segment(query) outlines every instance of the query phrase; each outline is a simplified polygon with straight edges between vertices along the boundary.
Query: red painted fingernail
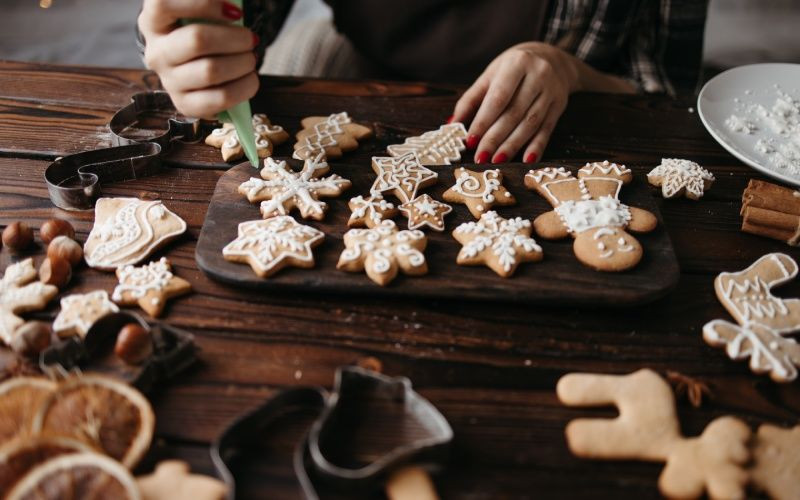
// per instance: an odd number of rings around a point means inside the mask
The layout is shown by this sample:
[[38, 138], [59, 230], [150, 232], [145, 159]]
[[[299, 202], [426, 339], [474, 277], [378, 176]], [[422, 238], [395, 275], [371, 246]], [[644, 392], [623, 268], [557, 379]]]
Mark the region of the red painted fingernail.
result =
[[243, 15], [243, 11], [238, 7], [228, 2], [222, 2], [222, 13], [224, 17], [230, 20], [236, 20], [240, 19]]
[[481, 164], [485, 163], [489, 160], [490, 154], [488, 151], [483, 151], [477, 154], [476, 161], [477, 164]]
[[495, 154], [491, 161], [493, 164], [504, 163], [508, 161], [508, 156], [504, 153], [500, 152]]
[[527, 163], [534, 163], [538, 160], [538, 156], [535, 152], [531, 152], [525, 157], [524, 162]]
[[253, 33], [252, 36], [253, 37], [252, 39], [253, 47], [257, 47], [259, 45], [260, 41], [260, 37], [255, 33]]
[[454, 120], [455, 119], [455, 115], [451, 115], [446, 121], [447, 124], [451, 124]]
[[480, 136], [474, 134], [470, 134], [467, 138], [466, 143], [466, 145], [468, 149], [472, 149], [476, 148], [480, 140]]

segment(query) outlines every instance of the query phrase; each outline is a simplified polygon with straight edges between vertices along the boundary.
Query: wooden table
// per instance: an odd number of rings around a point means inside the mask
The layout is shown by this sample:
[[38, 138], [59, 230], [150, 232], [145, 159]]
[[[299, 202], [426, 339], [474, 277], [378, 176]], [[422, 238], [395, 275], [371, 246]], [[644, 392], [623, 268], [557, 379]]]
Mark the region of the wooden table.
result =
[[[215, 150], [203, 145], [181, 146], [170, 159], [199, 168], [172, 168], [157, 176], [106, 187], [109, 195], [160, 197], [190, 225], [189, 235], [167, 251], [179, 275], [191, 281], [196, 293], [172, 303], [165, 321], [194, 332], [201, 350], [201, 365], [154, 395], [158, 437], [142, 471], [166, 456], [187, 459], [197, 471], [211, 472], [208, 443], [235, 417], [284, 387], [305, 384], [331, 385], [335, 367], [371, 357], [379, 359], [386, 374], [407, 376], [446, 415], [456, 433], [451, 463], [435, 483], [445, 498], [655, 498], [659, 464], [578, 460], [568, 452], [563, 435], [564, 424], [587, 411], [562, 407], [553, 390], [559, 377], [570, 371], [627, 373], [642, 367], [679, 372], [708, 384], [712, 393], [697, 410], [680, 397], [679, 410], [685, 432], [696, 435], [713, 417], [733, 413], [755, 426], [763, 422], [795, 424], [800, 413], [800, 387], [797, 383], [778, 385], [704, 344], [700, 334], [704, 322], [728, 316], [715, 297], [711, 280], [720, 271], [741, 269], [765, 253], [781, 250], [797, 258], [800, 253], [784, 244], [739, 232], [740, 195], [754, 172], [723, 151], [704, 130], [690, 100], [674, 100], [661, 96], [574, 95], [545, 155], [546, 161], [578, 165], [603, 158], [627, 164], [640, 178], [664, 157], [688, 157], [711, 169], [718, 180], [702, 201], [658, 201], [683, 272], [677, 289], [659, 302], [633, 309], [583, 309], [440, 301], [389, 301], [361, 297], [281, 296], [241, 291], [212, 282], [196, 268], [194, 248], [213, 189], [225, 166]], [[143, 71], [70, 67], [4, 62], [0, 72], [0, 226], [21, 219], [36, 227], [51, 216], [73, 221], [82, 241], [92, 225], [93, 213], [66, 213], [51, 206], [42, 177], [43, 169], [56, 156], [109, 145], [107, 120], [136, 91], [158, 87], [157, 77]], [[379, 140], [368, 143], [352, 156], [368, 166], [368, 157], [379, 152], [382, 143], [435, 127], [449, 115], [459, 92], [457, 88], [419, 84], [264, 78], [254, 108], [295, 133], [301, 117], [343, 110], [375, 126]], [[288, 457], [296, 431], [265, 439], [268, 452], [248, 469], [246, 489], [274, 498], [296, 494]], [[70, 292], [113, 288], [114, 276], [86, 269], [77, 274]], [[782, 294], [800, 296], [800, 286], [790, 283]], [[39, 316], [53, 318], [58, 303]], [[10, 261], [7, 250], [2, 252], [0, 268]]]

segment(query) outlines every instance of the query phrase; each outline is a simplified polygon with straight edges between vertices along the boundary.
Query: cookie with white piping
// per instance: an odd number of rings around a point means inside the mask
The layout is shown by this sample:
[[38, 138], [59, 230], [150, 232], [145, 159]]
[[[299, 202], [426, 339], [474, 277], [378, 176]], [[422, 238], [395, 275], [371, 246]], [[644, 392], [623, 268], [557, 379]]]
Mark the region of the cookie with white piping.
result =
[[487, 170], [476, 172], [462, 167], [455, 170], [455, 184], [443, 193], [443, 199], [448, 202], [465, 204], [472, 215], [478, 219], [485, 213], [491, 210], [495, 205], [504, 206], [516, 204], [516, 198], [502, 185], [503, 175], [499, 169]]

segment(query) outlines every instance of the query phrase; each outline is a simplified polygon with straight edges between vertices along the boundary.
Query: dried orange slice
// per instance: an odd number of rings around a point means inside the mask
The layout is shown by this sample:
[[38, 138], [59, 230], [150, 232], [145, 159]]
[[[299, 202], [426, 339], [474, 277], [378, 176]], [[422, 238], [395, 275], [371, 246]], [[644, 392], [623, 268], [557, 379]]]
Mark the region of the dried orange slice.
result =
[[51, 380], [35, 377], [17, 377], [6, 380], [0, 385], [0, 445], [9, 441], [15, 437], [30, 433], [31, 425], [34, 415], [41, 404], [49, 395], [55, 391], [57, 384]]
[[93, 451], [89, 446], [75, 439], [58, 436], [35, 435], [19, 437], [0, 447], [0, 492], [9, 491], [13, 485], [31, 469], [37, 465], [55, 456], [71, 453]]
[[33, 468], [19, 481], [5, 499], [10, 500], [90, 499], [97, 500], [141, 500], [141, 495], [131, 474], [125, 467], [108, 457], [97, 453], [79, 453], [58, 456], [50, 459]]
[[33, 432], [69, 436], [90, 444], [128, 468], [133, 468], [147, 451], [152, 440], [155, 420], [150, 403], [140, 392], [119, 379], [95, 374], [67, 379], [43, 402], [33, 420]]

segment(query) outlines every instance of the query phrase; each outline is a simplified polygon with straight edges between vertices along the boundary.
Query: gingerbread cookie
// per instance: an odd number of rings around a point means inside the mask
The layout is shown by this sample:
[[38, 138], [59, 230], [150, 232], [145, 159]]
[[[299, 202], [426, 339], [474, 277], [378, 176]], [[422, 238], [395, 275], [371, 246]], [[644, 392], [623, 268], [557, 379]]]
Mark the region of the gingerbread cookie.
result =
[[158, 463], [155, 470], [152, 474], [137, 477], [136, 482], [143, 500], [225, 500], [227, 493], [227, 488], [224, 483], [213, 477], [190, 473], [189, 465], [183, 461], [175, 460], [167, 460]]
[[669, 158], [671, 159], [662, 159], [662, 163], [647, 174], [648, 182], [654, 186], [662, 188], [662, 194], [664, 198], [674, 198], [683, 195], [687, 198], [694, 200], [698, 200], [703, 196], [704, 192], [710, 188], [715, 179], [711, 173], [696, 163], [688, 160]]
[[358, 272], [365, 270], [370, 279], [382, 286], [392, 281], [401, 269], [406, 274], [415, 276], [427, 273], [427, 263], [423, 253], [427, 244], [427, 239], [423, 232], [416, 230], [406, 230], [398, 231], [396, 224], [390, 220], [385, 220], [373, 229], [350, 229], [344, 236], [345, 249], [341, 254], [336, 268], [351, 272]]
[[65, 338], [77, 335], [84, 338], [93, 324], [101, 318], [109, 314], [118, 312], [119, 308], [110, 300], [108, 294], [103, 290], [97, 290], [84, 294], [74, 294], [62, 298], [60, 302], [61, 309], [52, 326], [54, 332], [61, 338]]
[[[254, 114], [252, 120], [258, 157], [263, 158], [272, 156], [275, 147], [289, 140], [289, 135], [281, 126], [273, 126], [265, 114]], [[245, 153], [233, 124], [227, 122], [220, 128], [215, 129], [205, 138], [205, 143], [221, 150], [223, 161], [232, 161], [244, 157]]]
[[622, 271], [634, 267], [642, 258], [642, 246], [626, 229], [635, 232], [649, 232], [656, 228], [657, 218], [649, 211], [625, 205], [619, 201], [619, 193], [623, 185], [632, 181], [632, 173], [626, 166], [605, 162], [587, 164], [579, 170], [577, 179], [562, 167], [555, 168], [551, 167], [528, 172], [525, 177], [525, 187], [535, 190], [553, 206], [554, 210], [538, 216], [533, 223], [538, 235], [547, 239], [560, 239], [571, 235], [575, 240], [573, 246], [576, 257], [586, 265], [600, 271]]
[[159, 261], [151, 262], [145, 266], [136, 267], [129, 265], [118, 268], [116, 274], [119, 281], [112, 294], [112, 300], [118, 304], [128, 306], [137, 304], [152, 317], [157, 317], [161, 315], [168, 299], [182, 295], [191, 291], [191, 284], [187, 281], [174, 275], [171, 269], [171, 263], [163, 256]]
[[344, 152], [352, 151], [358, 147], [358, 141], [372, 136], [372, 130], [368, 127], [353, 122], [345, 111], [324, 117], [316, 116], [304, 118], [301, 122], [303, 129], [295, 135], [297, 140], [294, 146], [293, 158], [302, 159], [316, 158], [321, 154], [330, 159], [340, 158]]
[[0, 283], [0, 339], [7, 345], [11, 345], [15, 338], [15, 331], [24, 324], [24, 320], [17, 315], [22, 313], [44, 309], [48, 302], [58, 294], [58, 288], [54, 286], [35, 281], [38, 275], [31, 257], [10, 265], [6, 269]]
[[456, 180], [454, 185], [442, 194], [445, 201], [465, 204], [474, 218], [479, 218], [495, 205], [505, 206], [517, 203], [514, 197], [502, 184], [503, 176], [499, 169], [487, 170], [480, 172], [471, 171], [461, 167], [455, 171]]
[[412, 230], [425, 226], [437, 231], [443, 231], [445, 227], [444, 216], [448, 214], [452, 211], [452, 206], [438, 201], [426, 194], [423, 194], [406, 203], [402, 204], [399, 209], [408, 219], [408, 228]]
[[787, 335], [800, 329], [800, 299], [783, 299], [772, 295], [771, 289], [795, 278], [798, 272], [798, 266], [792, 258], [783, 253], [772, 253], [762, 257], [743, 271], [721, 273], [714, 281], [715, 290], [719, 300], [739, 325], [723, 320], [714, 320], [703, 326], [703, 337], [708, 344], [717, 347], [725, 347], [729, 357], [734, 360], [750, 358], [750, 369], [757, 374], [767, 373], [775, 382], [789, 382], [797, 378], [797, 368], [800, 364], [800, 345]]
[[532, 229], [529, 221], [518, 217], [510, 219], [506, 219], [500, 216], [494, 211], [489, 211], [481, 216], [479, 221], [463, 223], [453, 231], [453, 237], [463, 245], [457, 257], [457, 263], [461, 265], [485, 265], [504, 278], [512, 275], [520, 263], [541, 261], [543, 254], [541, 247], [530, 237]]
[[637, 460], [666, 462], [658, 483], [663, 495], [673, 498], [699, 498], [706, 492], [710, 498], [744, 498], [748, 475], [744, 468], [749, 458], [747, 446], [751, 433], [746, 424], [733, 417], [720, 417], [711, 422], [699, 437], [686, 438], [681, 433], [673, 395], [669, 385], [652, 370], [643, 369], [628, 375], [569, 374], [561, 378], [557, 385], [557, 394], [560, 401], [567, 406], [616, 406], [620, 415], [614, 419], [601, 418], [577, 419], [568, 423], [565, 437], [572, 453], [580, 457], [598, 459]]
[[399, 157], [372, 157], [372, 166], [377, 176], [370, 193], [392, 192], [401, 202], [405, 203], [415, 198], [418, 190], [436, 183], [438, 174], [427, 168], [421, 164], [415, 152], [411, 152]]
[[320, 197], [336, 197], [351, 186], [351, 182], [335, 174], [321, 177], [329, 171], [329, 167], [322, 154], [314, 158], [305, 160], [303, 168], [300, 172], [296, 172], [289, 167], [285, 161], [276, 162], [270, 157], [265, 160], [265, 167], [260, 171], [261, 178], [252, 178], [239, 186], [238, 191], [247, 197], [251, 203], [261, 202], [260, 209], [262, 216], [266, 218], [288, 214], [294, 207], [299, 210], [302, 217], [317, 220], [323, 219], [328, 207], [326, 203], [319, 200]]
[[187, 225], [181, 218], [165, 207], [161, 201], [147, 201], [134, 198], [99, 198], [96, 204], [94, 225], [84, 245], [84, 259], [89, 266], [101, 270], [113, 270], [121, 266], [139, 263], [161, 247], [178, 237], [186, 231]]
[[377, 193], [365, 198], [360, 195], [351, 199], [348, 204], [351, 214], [348, 223], [348, 227], [364, 227], [373, 228], [381, 223], [382, 220], [392, 218], [399, 212], [395, 205], [383, 198], [381, 194]]
[[452, 161], [460, 161], [462, 152], [465, 148], [464, 142], [467, 136], [467, 131], [462, 123], [457, 122], [441, 126], [438, 130], [429, 131], [419, 136], [407, 138], [403, 144], [391, 145], [386, 148], [390, 156], [397, 157], [402, 156], [410, 152], [415, 152], [423, 165], [431, 166], [436, 165], [450, 165]]
[[778, 500], [796, 500], [800, 491], [800, 439], [800, 426], [786, 429], [771, 425], [766, 424], [759, 426], [756, 436], [753, 451], [753, 464], [751, 470], [751, 480], [761, 491], [765, 491], [772, 498]]
[[298, 223], [290, 216], [278, 216], [269, 219], [248, 221], [239, 224], [237, 238], [224, 247], [222, 251], [224, 258], [229, 261], [247, 263], [259, 277], [266, 278], [287, 266], [310, 268], [314, 266], [313, 248], [319, 245], [324, 238], [324, 233], [312, 227]]

